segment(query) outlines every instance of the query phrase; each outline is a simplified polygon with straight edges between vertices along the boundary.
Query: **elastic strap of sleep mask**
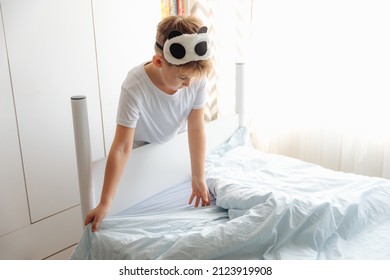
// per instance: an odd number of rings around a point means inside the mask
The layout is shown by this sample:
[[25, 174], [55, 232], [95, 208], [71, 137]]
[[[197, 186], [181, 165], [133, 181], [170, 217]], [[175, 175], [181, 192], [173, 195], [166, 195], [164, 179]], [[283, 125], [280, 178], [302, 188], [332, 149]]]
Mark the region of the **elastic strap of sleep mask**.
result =
[[157, 42], [155, 42], [155, 44], [162, 52], [163, 50], [163, 46], [161, 45]]

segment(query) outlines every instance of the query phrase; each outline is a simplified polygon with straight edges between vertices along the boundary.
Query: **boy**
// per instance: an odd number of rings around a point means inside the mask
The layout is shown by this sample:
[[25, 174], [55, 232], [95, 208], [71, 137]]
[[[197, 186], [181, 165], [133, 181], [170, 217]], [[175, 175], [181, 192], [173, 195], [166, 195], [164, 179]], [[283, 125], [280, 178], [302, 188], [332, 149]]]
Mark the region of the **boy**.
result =
[[162, 20], [157, 27], [155, 53], [151, 61], [134, 68], [128, 74], [123, 84], [118, 108], [116, 133], [108, 156], [101, 199], [97, 207], [91, 210], [85, 219], [85, 224], [92, 223], [92, 231], [96, 231], [100, 223], [108, 212], [121, 176], [133, 148], [146, 143], [161, 143], [167, 141], [188, 127], [188, 138], [191, 162], [192, 182], [192, 193], [189, 199], [189, 205], [195, 200], [195, 208], [199, 205], [206, 206], [210, 204], [210, 196], [206, 185], [204, 172], [205, 148], [204, 113], [203, 107], [206, 99], [206, 77], [211, 69], [210, 55], [211, 57], [210, 43], [206, 27], [202, 27], [201, 21], [193, 16], [185, 17], [171, 16]]

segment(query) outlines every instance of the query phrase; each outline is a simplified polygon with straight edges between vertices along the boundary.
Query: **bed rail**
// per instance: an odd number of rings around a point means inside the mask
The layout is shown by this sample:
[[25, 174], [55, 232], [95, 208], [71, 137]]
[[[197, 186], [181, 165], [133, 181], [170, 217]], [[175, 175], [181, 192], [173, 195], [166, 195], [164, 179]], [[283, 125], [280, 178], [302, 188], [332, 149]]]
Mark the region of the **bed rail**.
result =
[[92, 163], [90, 135], [88, 116], [86, 96], [73, 96], [71, 99], [74, 133], [76, 153], [79, 185], [80, 199], [82, 215], [82, 219], [84, 219], [89, 210], [95, 207], [95, 197], [93, 184]]
[[244, 89], [245, 79], [244, 81], [245, 74], [244, 70], [245, 64], [243, 63], [236, 63], [236, 87], [235, 91], [236, 99], [236, 112], [239, 116], [239, 123], [240, 127], [246, 126], [245, 125], [245, 97], [244, 92], [245, 94], [245, 87]]

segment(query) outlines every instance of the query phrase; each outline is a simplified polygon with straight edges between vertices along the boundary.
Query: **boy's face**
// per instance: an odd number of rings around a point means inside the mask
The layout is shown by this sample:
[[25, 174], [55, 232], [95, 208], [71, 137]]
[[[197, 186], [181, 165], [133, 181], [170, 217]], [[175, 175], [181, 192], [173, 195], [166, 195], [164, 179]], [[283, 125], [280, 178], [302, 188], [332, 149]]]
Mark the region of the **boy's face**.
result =
[[166, 87], [175, 92], [176, 91], [184, 87], [188, 87], [191, 83], [192, 78], [191, 74], [187, 72], [187, 73], [183, 71], [180, 67], [172, 65], [169, 65], [164, 59], [164, 61], [161, 68], [161, 76]]

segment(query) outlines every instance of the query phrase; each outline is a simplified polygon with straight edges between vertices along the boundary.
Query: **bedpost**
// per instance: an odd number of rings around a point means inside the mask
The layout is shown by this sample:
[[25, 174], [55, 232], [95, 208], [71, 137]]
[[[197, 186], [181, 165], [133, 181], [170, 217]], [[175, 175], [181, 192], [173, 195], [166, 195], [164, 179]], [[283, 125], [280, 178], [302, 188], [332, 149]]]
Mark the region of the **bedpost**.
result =
[[245, 108], [244, 103], [245, 101], [244, 96], [245, 98], [244, 85], [245, 81], [244, 80], [244, 63], [236, 63], [236, 111], [239, 115], [239, 126], [241, 127], [245, 126]]
[[88, 211], [95, 206], [94, 195], [92, 172], [92, 162], [90, 140], [87, 106], [86, 96], [72, 96], [71, 99], [74, 133], [77, 163], [80, 197], [82, 220], [84, 226], [84, 220]]

